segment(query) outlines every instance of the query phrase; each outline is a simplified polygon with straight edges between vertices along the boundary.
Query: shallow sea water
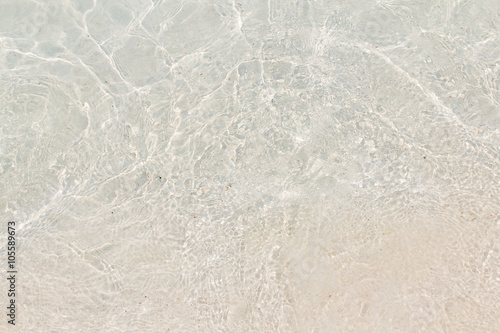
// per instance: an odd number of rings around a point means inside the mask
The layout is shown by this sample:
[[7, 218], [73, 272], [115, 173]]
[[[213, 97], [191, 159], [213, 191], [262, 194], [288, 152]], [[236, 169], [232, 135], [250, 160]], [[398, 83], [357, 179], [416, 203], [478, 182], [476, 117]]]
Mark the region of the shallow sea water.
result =
[[[20, 1], [0, 0], [0, 152], [1, 270], [7, 271], [7, 221], [17, 221], [17, 326], [9, 325], [4, 313], [0, 325], [1, 332], [470, 332], [499, 332], [500, 294], [500, 2], [492, 0], [390, 1], [303, 0], [167, 1]], [[8, 304], [6, 279], [1, 277], [2, 307]]]

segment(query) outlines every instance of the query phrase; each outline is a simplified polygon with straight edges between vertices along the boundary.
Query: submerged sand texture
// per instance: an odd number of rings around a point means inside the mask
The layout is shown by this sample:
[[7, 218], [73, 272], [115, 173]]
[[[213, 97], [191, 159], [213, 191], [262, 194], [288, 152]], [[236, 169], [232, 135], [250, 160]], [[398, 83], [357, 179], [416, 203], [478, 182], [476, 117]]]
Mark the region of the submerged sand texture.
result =
[[500, 185], [500, 2], [495, 0], [447, 1], [242, 0], [0, 1], [0, 256], [2, 304], [7, 305], [7, 221], [16, 221], [17, 315], [15, 328], [2, 316], [0, 332], [60, 333], [101, 332], [315, 332], [500, 332]]

